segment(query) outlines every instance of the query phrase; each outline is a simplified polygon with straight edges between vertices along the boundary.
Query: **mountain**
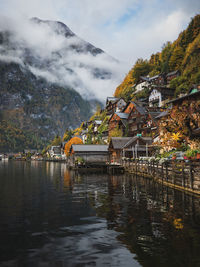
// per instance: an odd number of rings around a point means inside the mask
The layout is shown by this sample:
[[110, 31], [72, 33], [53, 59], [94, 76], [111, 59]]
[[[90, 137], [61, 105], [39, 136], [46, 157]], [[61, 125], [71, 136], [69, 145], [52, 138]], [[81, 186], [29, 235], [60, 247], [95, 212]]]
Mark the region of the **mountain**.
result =
[[62, 135], [67, 128], [75, 128], [83, 121], [88, 119], [94, 109], [95, 104], [100, 102], [103, 97], [103, 87], [107, 92], [116, 83], [115, 77], [120, 76], [112, 71], [119, 63], [102, 50], [96, 47], [76, 36], [65, 24], [55, 21], [46, 21], [34, 18], [24, 24], [13, 24], [12, 22], [4, 23], [4, 27], [0, 28], [0, 118], [1, 122], [0, 131], [0, 150], [5, 151], [18, 151], [24, 148], [40, 148], [56, 135]]
[[[200, 83], [200, 19], [200, 15], [197, 15], [193, 18], [192, 18], [188, 26], [184, 31], [180, 33], [178, 37], [173, 43], [167, 42], [163, 47], [161, 51], [151, 55], [149, 60], [138, 59], [133, 67], [126, 76], [123, 82], [117, 87], [115, 92], [115, 96], [119, 97], [123, 97], [128, 100], [134, 96], [132, 95], [135, 85], [138, 83], [140, 76], [145, 76], [149, 75], [151, 77], [158, 74], [162, 73], [166, 73], [178, 70], [180, 71], [181, 75], [171, 81], [170, 86], [175, 89], [175, 96], [186, 92], [190, 89], [191, 85], [195, 84]], [[145, 97], [148, 92], [140, 92], [140, 97]]]

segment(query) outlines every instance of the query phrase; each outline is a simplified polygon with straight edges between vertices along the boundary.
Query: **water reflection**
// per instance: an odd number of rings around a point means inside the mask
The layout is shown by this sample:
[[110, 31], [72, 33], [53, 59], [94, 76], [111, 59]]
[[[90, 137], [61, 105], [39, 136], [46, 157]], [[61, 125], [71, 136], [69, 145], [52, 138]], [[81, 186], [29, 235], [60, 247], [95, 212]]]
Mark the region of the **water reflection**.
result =
[[68, 170], [65, 164], [49, 162], [33, 162], [18, 162], [0, 163], [0, 262], [0, 266], [111, 266], [200, 266], [200, 257], [199, 253], [200, 243], [200, 199], [175, 190], [167, 188], [148, 179], [132, 176], [111, 176], [99, 174], [81, 174]]

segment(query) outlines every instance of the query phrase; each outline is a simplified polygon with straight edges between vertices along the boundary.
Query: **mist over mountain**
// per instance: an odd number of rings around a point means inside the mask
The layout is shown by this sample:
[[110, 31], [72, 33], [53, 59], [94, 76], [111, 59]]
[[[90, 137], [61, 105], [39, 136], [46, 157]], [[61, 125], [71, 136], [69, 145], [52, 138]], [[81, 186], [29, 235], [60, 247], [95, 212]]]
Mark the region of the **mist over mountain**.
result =
[[11, 20], [0, 18], [0, 119], [1, 123], [0, 132], [0, 150], [6, 151], [11, 150], [20, 150], [24, 147], [36, 147], [40, 148], [57, 134], [62, 135], [66, 128], [75, 128], [84, 120], [88, 119], [95, 107], [95, 103], [104, 100], [106, 96], [113, 93], [114, 89], [119, 82], [121, 70], [117, 61], [100, 49], [76, 36], [66, 25], [61, 22], [53, 21], [46, 21], [34, 18], [28, 21]]
[[0, 28], [1, 32], [0, 41], [0, 60], [6, 62], [15, 62], [28, 69], [36, 76], [45, 78], [48, 82], [56, 83], [62, 86], [67, 86], [73, 88], [85, 98], [90, 99], [94, 98], [103, 101], [108, 94], [113, 94], [114, 90], [122, 78], [122, 65], [110, 56], [105, 53], [100, 49], [83, 40], [74, 34], [66, 25], [61, 22], [44, 20], [33, 18], [28, 21], [14, 21], [3, 18], [0, 22]]

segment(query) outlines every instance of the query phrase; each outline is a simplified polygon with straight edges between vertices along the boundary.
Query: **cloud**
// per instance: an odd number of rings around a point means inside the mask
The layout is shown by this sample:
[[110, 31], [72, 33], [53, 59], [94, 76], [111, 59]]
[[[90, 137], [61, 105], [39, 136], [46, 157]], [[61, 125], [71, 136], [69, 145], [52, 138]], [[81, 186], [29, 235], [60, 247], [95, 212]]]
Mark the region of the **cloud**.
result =
[[[87, 99], [95, 98], [104, 101], [107, 95], [112, 95], [114, 90], [121, 81], [123, 77], [124, 67], [111, 57], [104, 53], [102, 53], [95, 55], [91, 53], [93, 47], [75, 35], [66, 27], [62, 24], [50, 21], [46, 22], [33, 20], [12, 20], [4, 18], [0, 18], [0, 30], [3, 31], [9, 30], [10, 32], [9, 41], [10, 45], [5, 47], [1, 46], [1, 60], [9, 62], [15, 62], [25, 66], [35, 75], [39, 77], [42, 77], [51, 82], [59, 84], [65, 87], [70, 87], [74, 89]], [[70, 36], [66, 37], [66, 36], [69, 32]]]
[[[191, 17], [199, 13], [200, 7], [200, 0], [145, 0], [141, 1], [137, 0], [102, 0], [100, 1], [94, 0], [6, 0], [1, 0], [0, 7], [0, 12], [1, 18], [6, 15], [14, 20], [7, 25], [6, 21], [1, 20], [0, 27], [14, 27], [17, 33], [16, 38], [21, 38], [30, 48], [34, 53], [36, 57], [41, 58], [47, 63], [50, 54], [52, 59], [52, 51], [62, 50], [62, 58], [56, 58], [57, 65], [50, 65], [47, 71], [52, 75], [53, 79], [58, 79], [62, 82], [76, 85], [77, 90], [86, 96], [87, 92], [95, 92], [100, 98], [104, 98], [103, 88], [110, 94], [114, 93], [115, 88], [138, 58], [149, 58], [151, 54], [161, 50], [162, 45], [167, 41], [172, 41], [176, 39], [180, 31], [184, 29], [189, 22]], [[111, 61], [107, 60], [102, 56], [97, 57], [95, 61], [88, 55], [79, 55], [75, 53], [67, 53], [65, 40], [53, 33], [45, 25], [33, 28], [25, 23], [24, 18], [39, 17], [43, 19], [58, 20], [63, 22], [79, 36], [83, 39], [102, 49], [115, 58], [125, 63], [121, 68], [115, 67]], [[97, 64], [104, 67], [114, 72], [111, 80], [94, 79], [92, 74], [89, 70]], [[81, 43], [80, 39], [73, 38], [67, 43]], [[74, 71], [65, 75], [67, 69], [73, 67]], [[62, 59], [66, 56], [70, 58], [70, 62]], [[80, 66], [85, 63], [87, 70]], [[35, 69], [40, 70], [40, 66], [34, 66]]]

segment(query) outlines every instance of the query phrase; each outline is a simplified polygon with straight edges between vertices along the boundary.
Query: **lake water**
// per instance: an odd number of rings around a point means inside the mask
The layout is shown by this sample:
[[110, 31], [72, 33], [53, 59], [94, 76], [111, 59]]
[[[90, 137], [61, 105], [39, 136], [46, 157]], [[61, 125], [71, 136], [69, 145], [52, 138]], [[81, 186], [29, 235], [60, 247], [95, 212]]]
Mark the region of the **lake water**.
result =
[[140, 177], [124, 175], [116, 176], [95, 173], [81, 174], [68, 170], [65, 164], [49, 162], [26, 162], [14, 161], [6, 162], [0, 161], [0, 266], [13, 266], [22, 267], [26, 266], [37, 267], [50, 266], [54, 267], [75, 266], [153, 266], [200, 266], [200, 199], [172, 189], [167, 188], [148, 179]]

